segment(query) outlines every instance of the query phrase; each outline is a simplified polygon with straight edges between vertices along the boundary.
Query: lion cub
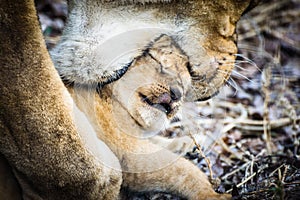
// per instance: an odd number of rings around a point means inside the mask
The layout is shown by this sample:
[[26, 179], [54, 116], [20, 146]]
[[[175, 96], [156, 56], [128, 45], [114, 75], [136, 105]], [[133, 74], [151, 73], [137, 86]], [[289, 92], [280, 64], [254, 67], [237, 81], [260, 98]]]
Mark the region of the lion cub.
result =
[[210, 184], [205, 174], [201, 172], [198, 168], [188, 161], [171, 152], [152, 143], [148, 139], [162, 130], [169, 126], [170, 121], [176, 114], [185, 97], [191, 83], [188, 70], [188, 57], [177, 47], [172, 38], [166, 35], [162, 35], [149, 44], [146, 50], [129, 65], [125, 74], [116, 81], [102, 86], [98, 86], [93, 89], [74, 84], [69, 85], [69, 90], [78, 107], [85, 113], [97, 134], [98, 138], [105, 142], [118, 158], [120, 162], [123, 175], [123, 182], [122, 186], [135, 191], [163, 191], [173, 193], [189, 199], [227, 199], [230, 195], [223, 195], [215, 193]]

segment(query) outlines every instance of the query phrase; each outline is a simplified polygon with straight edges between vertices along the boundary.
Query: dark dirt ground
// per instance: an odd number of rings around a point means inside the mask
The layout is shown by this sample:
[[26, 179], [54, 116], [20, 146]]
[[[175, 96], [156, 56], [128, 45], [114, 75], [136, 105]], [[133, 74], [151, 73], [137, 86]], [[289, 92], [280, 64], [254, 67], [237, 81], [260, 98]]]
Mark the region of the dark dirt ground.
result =
[[[234, 199], [248, 200], [253, 199], [286, 199], [293, 200], [300, 199], [300, 149], [299, 145], [300, 135], [300, 105], [299, 101], [300, 91], [300, 0], [273, 0], [265, 1], [249, 13], [243, 16], [238, 25], [237, 31], [239, 35], [239, 53], [234, 71], [230, 80], [221, 93], [211, 101], [199, 103], [199, 123], [205, 124], [201, 130], [202, 134], [218, 136], [210, 147], [204, 150], [205, 155], [210, 161], [211, 165], [207, 164], [196, 148], [185, 155], [210, 176], [209, 169], [211, 167], [216, 184], [216, 190], [220, 192], [231, 192]], [[37, 6], [42, 27], [48, 47], [52, 48], [59, 39], [66, 20], [67, 10], [67, 4], [60, 0], [37, 0]], [[171, 195], [162, 193], [133, 194], [123, 190], [123, 199], [137, 200], [172, 199], [180, 199]]]

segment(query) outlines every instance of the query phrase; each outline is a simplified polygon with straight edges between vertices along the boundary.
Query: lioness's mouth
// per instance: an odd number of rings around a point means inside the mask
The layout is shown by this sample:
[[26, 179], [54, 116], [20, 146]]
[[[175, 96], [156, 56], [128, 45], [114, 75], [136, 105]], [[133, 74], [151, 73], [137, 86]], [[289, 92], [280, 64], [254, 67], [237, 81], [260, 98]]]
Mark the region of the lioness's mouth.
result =
[[167, 115], [169, 115], [174, 112], [174, 109], [172, 108], [172, 104], [171, 100], [169, 103], [164, 102], [158, 103], [156, 103], [150, 100], [147, 96], [142, 94], [143, 93], [139, 93], [139, 97], [140, 96], [142, 101], [146, 103], [150, 106], [159, 110], [163, 112]]

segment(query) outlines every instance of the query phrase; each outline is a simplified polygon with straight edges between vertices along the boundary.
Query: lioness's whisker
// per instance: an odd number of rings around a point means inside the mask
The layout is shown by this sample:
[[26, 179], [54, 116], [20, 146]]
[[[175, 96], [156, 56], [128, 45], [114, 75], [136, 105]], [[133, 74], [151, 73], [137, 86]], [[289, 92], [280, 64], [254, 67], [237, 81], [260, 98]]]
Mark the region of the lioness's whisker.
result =
[[237, 84], [231, 76], [227, 81], [228, 85], [232, 87], [233, 89], [234, 87], [234, 91], [235, 90], [233, 95], [236, 95], [238, 91], [238, 85]]
[[254, 83], [253, 81], [246, 76], [240, 73], [235, 70], [232, 70], [232, 76], [239, 77], [243, 78], [248, 81]]

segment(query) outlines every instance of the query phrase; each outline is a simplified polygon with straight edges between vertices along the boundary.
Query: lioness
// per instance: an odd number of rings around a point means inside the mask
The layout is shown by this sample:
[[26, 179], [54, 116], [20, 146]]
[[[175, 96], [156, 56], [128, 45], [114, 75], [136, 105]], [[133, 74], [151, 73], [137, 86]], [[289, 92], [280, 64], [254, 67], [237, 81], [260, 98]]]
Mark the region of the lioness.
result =
[[[0, 121], [1, 139], [0, 150], [3, 155], [2, 169], [8, 171], [10, 165], [17, 184], [7, 185], [7, 181], [13, 181], [12, 176], [2, 178], [0, 183], [2, 198], [9, 198], [40, 199], [118, 199], [120, 186], [139, 191], [165, 191], [190, 199], [229, 199], [230, 195], [215, 193], [206, 177], [198, 168], [188, 161], [148, 141], [148, 137], [166, 127], [179, 110], [183, 100], [204, 100], [215, 94], [228, 77], [233, 66], [236, 51], [234, 31], [236, 23], [240, 16], [250, 5], [250, 1], [219, 1], [215, 2], [194, 0], [182, 1], [91, 1], [70, 1], [69, 21], [61, 41], [51, 53], [56, 67], [68, 90], [63, 85], [54, 69], [46, 50], [39, 27], [34, 7], [33, 0], [24, 2], [0, 0], [1, 35]], [[110, 54], [121, 49], [114, 42], [114, 38], [118, 41], [122, 39], [130, 39], [131, 48], [120, 52], [127, 54], [117, 59]], [[14, 193], [8, 197], [3, 195], [3, 189], [6, 184]], [[75, 103], [70, 99], [70, 93]]]

